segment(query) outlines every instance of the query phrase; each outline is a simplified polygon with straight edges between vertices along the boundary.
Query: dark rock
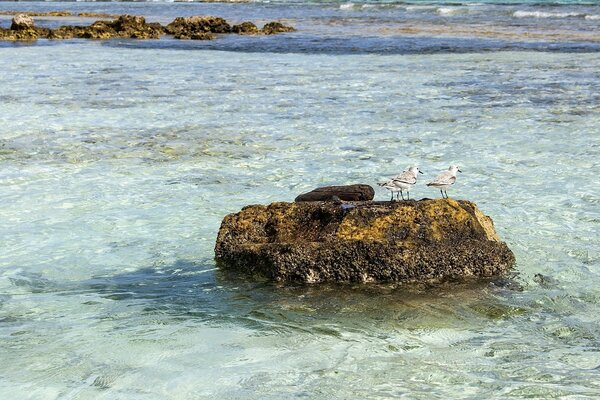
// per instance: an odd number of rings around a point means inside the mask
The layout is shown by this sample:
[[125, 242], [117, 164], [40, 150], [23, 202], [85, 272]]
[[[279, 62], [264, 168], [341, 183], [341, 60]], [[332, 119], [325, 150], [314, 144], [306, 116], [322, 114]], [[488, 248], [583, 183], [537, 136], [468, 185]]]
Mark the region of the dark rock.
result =
[[88, 26], [64, 26], [49, 32], [48, 38], [53, 39], [66, 39], [75, 38], [98, 39], [124, 38], [141, 39], [158, 39], [164, 33], [162, 25], [155, 23], [146, 23], [145, 18], [140, 16], [122, 15], [112, 21], [99, 20]]
[[34, 21], [32, 17], [28, 15], [24, 14], [17, 14], [12, 18], [11, 29], [17, 31], [29, 30], [34, 28]]
[[267, 35], [271, 35], [279, 33], [290, 32], [296, 31], [294, 30], [296, 29], [290, 26], [287, 26], [279, 22], [271, 22], [266, 24], [262, 27], [262, 32]]
[[[143, 39], [158, 39], [165, 33], [170, 34], [177, 39], [208, 40], [213, 39], [215, 34], [237, 33], [242, 35], [265, 34], [272, 34], [290, 31], [294, 29], [277, 22], [267, 23], [261, 31], [252, 22], [244, 22], [231, 28], [225, 19], [219, 17], [205, 16], [178, 17], [168, 25], [164, 27], [158, 23], [146, 23], [145, 18], [141, 16], [122, 15], [111, 21], [101, 20], [95, 22], [89, 26], [62, 26], [57, 29], [38, 28], [34, 27], [32, 17], [24, 13], [19, 13], [13, 18], [11, 29], [0, 28], [0, 40], [34, 40], [38, 38], [61, 39], [83, 38], [88, 39], [105, 39], [120, 38]], [[89, 13], [82, 13], [78, 15], [108, 16], [110, 14]], [[55, 15], [51, 13], [40, 13], [40, 15]], [[53, 12], [61, 16], [63, 12]]]
[[232, 26], [231, 30], [233, 34], [234, 33], [242, 35], [257, 35], [262, 33], [254, 23], [250, 22], [243, 22], [243, 23], [236, 25]]
[[362, 184], [353, 184], [355, 185], [335, 186], [330, 186], [318, 188], [306, 193], [297, 196], [295, 200], [297, 202], [314, 201], [326, 201], [331, 200], [336, 196], [339, 200], [348, 201], [368, 201], [373, 199], [375, 194], [374, 190], [370, 185]]
[[231, 27], [224, 18], [209, 16], [192, 16], [190, 17], [178, 17], [164, 28], [166, 32], [173, 35], [176, 38], [183, 39], [192, 38], [194, 35], [198, 38], [212, 38], [212, 36], [206, 35], [212, 33], [216, 34], [223, 33], [231, 33]]
[[239, 213], [227, 215], [221, 224], [215, 248], [216, 259], [220, 268], [237, 270], [266, 277], [275, 281], [324, 282], [369, 282], [436, 281], [468, 277], [492, 277], [508, 271], [515, 261], [514, 255], [504, 242], [500, 241], [494, 229], [492, 220], [481, 212], [473, 202], [448, 199], [390, 202], [357, 202], [340, 205], [330, 202], [274, 203], [267, 206], [257, 205], [245, 207]]

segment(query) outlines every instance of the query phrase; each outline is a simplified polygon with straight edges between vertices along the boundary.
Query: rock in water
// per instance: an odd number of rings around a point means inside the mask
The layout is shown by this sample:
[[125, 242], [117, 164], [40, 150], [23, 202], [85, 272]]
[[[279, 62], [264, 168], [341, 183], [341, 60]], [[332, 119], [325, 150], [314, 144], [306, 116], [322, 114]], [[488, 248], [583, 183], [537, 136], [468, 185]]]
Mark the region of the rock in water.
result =
[[425, 200], [418, 201], [386, 202], [358, 202], [341, 204], [332, 202], [273, 203], [267, 206], [257, 205], [244, 207], [240, 212], [226, 216], [222, 222], [217, 239], [215, 250], [218, 267], [234, 269], [263, 276], [276, 281], [319, 282], [392, 282], [441, 280], [466, 277], [490, 277], [504, 273], [514, 265], [515, 257], [506, 244], [500, 241], [494, 229], [492, 220], [481, 212], [473, 202], [449, 199]]
[[271, 35], [280, 33], [291, 32], [295, 31], [295, 28], [291, 27], [292, 26], [287, 26], [279, 22], [273, 21], [275, 22], [270, 22], [264, 25], [262, 29], [262, 32], [267, 35]]
[[26, 30], [34, 28], [34, 21], [32, 17], [28, 15], [24, 14], [18, 14], [13, 17], [10, 30]]
[[374, 190], [370, 185], [362, 184], [353, 184], [355, 185], [335, 186], [330, 186], [318, 188], [306, 193], [297, 196], [295, 200], [297, 202], [310, 201], [326, 201], [334, 199], [335, 197], [345, 201], [365, 201], [372, 200], [374, 196]]
[[178, 17], [165, 27], [166, 32], [175, 36], [175, 38], [182, 39], [209, 40], [213, 37], [211, 34], [216, 33], [218, 34], [231, 32], [231, 27], [224, 18], [209, 16], [191, 16], [189, 17]]

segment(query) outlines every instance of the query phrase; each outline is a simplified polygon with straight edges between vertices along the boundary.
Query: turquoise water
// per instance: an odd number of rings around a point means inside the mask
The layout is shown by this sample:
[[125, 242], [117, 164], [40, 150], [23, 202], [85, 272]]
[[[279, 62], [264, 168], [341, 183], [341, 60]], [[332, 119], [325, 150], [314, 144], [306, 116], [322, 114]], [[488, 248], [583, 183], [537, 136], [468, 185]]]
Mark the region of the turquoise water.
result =
[[[600, 200], [598, 195], [600, 148], [600, 55], [593, 40], [534, 39], [524, 37], [466, 38], [457, 34], [403, 36], [377, 30], [383, 24], [396, 27], [408, 21], [401, 10], [350, 10], [352, 17], [337, 5], [6, 3], [2, 9], [131, 10], [166, 21], [173, 16], [207, 12], [239, 20], [282, 15], [301, 29], [298, 33], [268, 38], [224, 38], [208, 43], [172, 41], [74, 41], [0, 45], [0, 235], [0, 398], [13, 399], [206, 399], [565, 398], [579, 399], [600, 397]], [[430, 179], [453, 162], [464, 170], [450, 196], [473, 200], [494, 220], [499, 233], [515, 252], [518, 263], [513, 276], [493, 281], [456, 283], [433, 287], [398, 285], [327, 285], [283, 287], [220, 272], [213, 262], [213, 243], [222, 217], [248, 204], [292, 199], [299, 193], [319, 185], [377, 181], [393, 174], [416, 162]], [[513, 20], [566, 35], [595, 33], [586, 17], [512, 17], [495, 4], [497, 20], [485, 20], [498, 29], [510, 27]], [[585, 15], [600, 14], [594, 5], [552, 7], [558, 14], [576, 8]], [[439, 197], [422, 183], [412, 192], [415, 197]], [[378, 189], [376, 199], [387, 199], [388, 193]], [[441, 18], [436, 11], [417, 18]], [[56, 24], [50, 17], [39, 23]]]

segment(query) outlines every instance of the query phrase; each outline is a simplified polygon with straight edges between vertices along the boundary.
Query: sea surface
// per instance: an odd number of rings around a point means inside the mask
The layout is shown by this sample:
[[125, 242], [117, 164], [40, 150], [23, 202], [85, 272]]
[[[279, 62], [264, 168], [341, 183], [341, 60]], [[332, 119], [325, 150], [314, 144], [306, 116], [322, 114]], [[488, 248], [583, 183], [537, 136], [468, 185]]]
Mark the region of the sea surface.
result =
[[[144, 15], [149, 20], [167, 23], [177, 16], [215, 14], [234, 22], [280, 20], [296, 27], [298, 32], [268, 37], [227, 36], [211, 41], [150, 40], [1, 42], [0, 52], [0, 399], [11, 399], [477, 399], [538, 398], [591, 399], [600, 397], [600, 5], [597, 1], [345, 2], [299, 0], [239, 3], [95, 2], [0, 2], [0, 11], [87, 11]], [[515, 252], [518, 264], [510, 276], [483, 282], [454, 282], [436, 286], [402, 285], [278, 285], [217, 270], [213, 257], [215, 239], [222, 217], [248, 204], [293, 200], [297, 194], [325, 184], [375, 183], [416, 163], [425, 173], [412, 193], [415, 198], [440, 196], [423, 184], [454, 162], [463, 170], [449, 196], [476, 202], [494, 221], [499, 234]], [[38, 26], [91, 22], [95, 19], [35, 17]], [[389, 193], [377, 187], [376, 199], [387, 200]], [[2, 16], [0, 26], [8, 28], [11, 16]]]

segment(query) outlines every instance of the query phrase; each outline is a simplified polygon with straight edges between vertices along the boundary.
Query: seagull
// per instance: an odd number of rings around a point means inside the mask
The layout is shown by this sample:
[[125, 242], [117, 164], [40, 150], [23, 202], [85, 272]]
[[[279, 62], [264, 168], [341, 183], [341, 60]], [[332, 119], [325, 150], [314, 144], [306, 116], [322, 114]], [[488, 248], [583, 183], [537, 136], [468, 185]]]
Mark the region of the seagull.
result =
[[448, 198], [446, 190], [449, 186], [454, 184], [456, 180], [456, 172], [462, 172], [457, 165], [451, 165], [448, 170], [437, 176], [434, 180], [427, 184], [427, 186], [431, 186], [439, 189], [442, 194], [442, 198]]
[[411, 166], [409, 169], [404, 171], [398, 175], [392, 178], [387, 181], [382, 183], [378, 183], [378, 185], [387, 189], [390, 190], [392, 196], [390, 201], [393, 201], [394, 197], [394, 192], [396, 192], [396, 197], [398, 200], [398, 194], [401, 195], [403, 200], [405, 200], [403, 193], [405, 191], [407, 192], [408, 200], [410, 200], [410, 196], [409, 193], [411, 188], [416, 184], [417, 178], [417, 173], [424, 173], [416, 166]]

